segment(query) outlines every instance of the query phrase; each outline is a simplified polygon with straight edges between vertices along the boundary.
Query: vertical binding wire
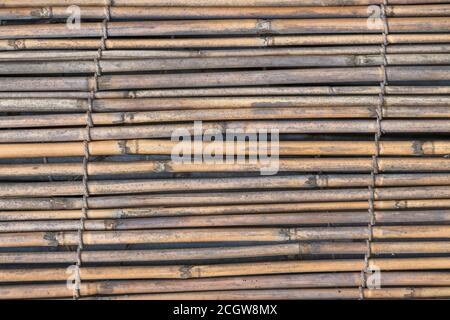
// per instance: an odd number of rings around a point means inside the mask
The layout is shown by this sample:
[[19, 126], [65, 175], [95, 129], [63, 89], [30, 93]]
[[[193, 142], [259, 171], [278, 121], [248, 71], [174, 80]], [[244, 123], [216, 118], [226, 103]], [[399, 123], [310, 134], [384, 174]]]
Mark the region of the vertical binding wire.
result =
[[83, 170], [82, 185], [83, 183], [83, 195], [82, 208], [79, 228], [78, 231], [78, 242], [76, 258], [75, 279], [74, 293], [73, 295], [75, 300], [79, 299], [81, 295], [81, 278], [80, 269], [82, 265], [82, 250], [84, 249], [83, 236], [85, 225], [85, 221], [88, 217], [87, 214], [89, 207], [88, 201], [89, 195], [89, 181], [88, 166], [90, 157], [89, 144], [91, 140], [91, 129], [94, 125], [92, 118], [93, 106], [93, 101], [95, 100], [98, 89], [98, 80], [102, 73], [100, 62], [104, 50], [106, 50], [106, 40], [108, 36], [108, 28], [107, 24], [111, 18], [111, 12], [110, 8], [112, 4], [112, 0], [105, 0], [105, 18], [102, 24], [102, 36], [100, 45], [97, 56], [94, 60], [95, 65], [94, 84], [94, 89], [90, 92], [88, 100], [88, 109], [86, 113], [86, 128], [85, 139], [83, 143], [84, 147]]
[[382, 131], [381, 123], [383, 119], [383, 112], [385, 103], [386, 85], [388, 84], [387, 73], [386, 69], [388, 64], [386, 56], [386, 51], [388, 44], [389, 27], [386, 15], [386, 7], [388, 4], [388, 0], [384, 0], [380, 7], [380, 17], [383, 24], [382, 27], [382, 35], [383, 37], [380, 51], [382, 59], [381, 67], [382, 75], [382, 80], [380, 84], [379, 102], [376, 111], [376, 126], [377, 130], [374, 136], [375, 149], [375, 153], [372, 158], [373, 159], [373, 163], [371, 175], [371, 183], [369, 186], [369, 208], [368, 210], [369, 216], [367, 248], [364, 260], [364, 270], [361, 271], [360, 299], [364, 299], [364, 289], [367, 288], [367, 274], [371, 273], [369, 262], [372, 254], [371, 245], [373, 238], [373, 228], [376, 223], [374, 205], [375, 197], [376, 179], [379, 169], [378, 162], [378, 158], [380, 154], [380, 140], [383, 132]]

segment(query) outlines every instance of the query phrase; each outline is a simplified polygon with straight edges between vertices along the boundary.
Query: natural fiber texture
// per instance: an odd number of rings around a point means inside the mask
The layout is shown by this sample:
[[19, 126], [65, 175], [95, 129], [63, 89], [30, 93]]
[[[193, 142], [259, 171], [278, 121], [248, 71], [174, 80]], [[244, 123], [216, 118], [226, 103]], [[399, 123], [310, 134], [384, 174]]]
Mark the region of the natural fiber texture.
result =
[[[240, 299], [377, 299], [450, 298], [450, 31], [450, 0], [390, 0], [147, 0], [36, 0], [29, 3], [17, 0], [0, 0], [0, 299]], [[231, 130], [262, 139], [235, 144], [226, 139]], [[276, 162], [276, 172], [262, 174], [267, 166], [265, 156]], [[191, 154], [188, 162], [179, 162], [180, 149]], [[263, 132], [272, 133], [268, 142], [261, 138]], [[184, 141], [171, 139], [180, 131]], [[212, 154], [216, 161], [201, 158]], [[207, 139], [198, 146], [199, 136]]]

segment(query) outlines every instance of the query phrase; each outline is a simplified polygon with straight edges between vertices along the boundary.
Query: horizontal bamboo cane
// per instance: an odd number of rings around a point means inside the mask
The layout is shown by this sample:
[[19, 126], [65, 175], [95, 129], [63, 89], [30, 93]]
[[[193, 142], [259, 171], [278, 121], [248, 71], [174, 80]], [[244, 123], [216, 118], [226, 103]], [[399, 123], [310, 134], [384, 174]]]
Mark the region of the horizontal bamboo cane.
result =
[[[217, 291], [209, 291], [190, 293], [140, 294], [142, 295], [134, 295], [103, 297], [96, 297], [95, 300], [304, 300], [309, 299], [314, 300], [321, 299], [360, 299], [361, 293], [358, 288], [338, 288], [334, 289], [282, 289], [260, 290], [239, 290]], [[450, 297], [450, 287], [416, 287], [412, 288], [391, 288], [369, 289], [363, 289], [363, 295], [365, 299], [417, 299], [446, 298]]]
[[[349, 91], [338, 96], [329, 95], [323, 96], [269, 96], [231, 97], [220, 97], [150, 98], [144, 97], [137, 99], [125, 99], [121, 97], [113, 96], [114, 92], [99, 92], [96, 100], [92, 101], [92, 112], [116, 112], [149, 111], [227, 109], [264, 108], [282, 108], [313, 107], [317, 108], [332, 107], [379, 107], [379, 97], [374, 95], [359, 94], [359, 91], [353, 92], [358, 95], [351, 95]], [[41, 98], [37, 99], [23, 98], [5, 98], [0, 100], [0, 105], [3, 112], [27, 112], [40, 113], [44, 112], [59, 113], [77, 113], [87, 111], [89, 107], [88, 96], [84, 99], [57, 98]], [[383, 108], [383, 116], [389, 116], [389, 110], [411, 108], [415, 110], [420, 107], [426, 107], [426, 109], [449, 107], [450, 103], [450, 98], [444, 95], [433, 95], [417, 95], [413, 96], [405, 95], [386, 96]], [[326, 89], [320, 94], [332, 94], [336, 89], [323, 88]], [[421, 88], [411, 87], [410, 90], [416, 90], [420, 92]], [[440, 87], [435, 88], [437, 94]], [[225, 89], [208, 89], [212, 90], [227, 90]], [[450, 89], [441, 93], [449, 93]], [[372, 94], [380, 93], [374, 90]], [[141, 93], [145, 96], [146, 92]]]
[[[380, 44], [383, 40], [382, 35], [374, 34], [360, 34], [358, 35], [267, 35], [257, 37], [221, 37], [207, 38], [149, 39], [136, 38], [134, 39], [105, 39], [105, 45], [107, 49], [161, 49], [174, 48], [185, 49], [186, 47], [193, 48], [220, 48], [229, 47], [238, 48], [261, 47], [301, 46], [324, 45], [368, 45]], [[97, 49], [101, 46], [101, 41], [96, 39], [22, 39], [11, 40], [0, 40], [0, 49], [8, 51], [13, 51], [31, 49], [49, 49]], [[390, 53], [395, 53], [396, 44], [402, 44], [408, 51], [411, 47], [410, 43], [424, 44], [445, 43], [449, 42], [450, 35], [443, 33], [435, 33], [431, 34], [390, 34], [386, 36], [390, 45], [386, 51]], [[297, 51], [306, 49], [292, 49]], [[107, 57], [109, 51], [105, 51]], [[178, 54], [173, 52], [170, 54]]]
[[[357, 133], [366, 134], [378, 132], [378, 122], [373, 120], [266, 120], [228, 121], [202, 123], [201, 127], [195, 124], [184, 123], [180, 124], [166, 124], [102, 127], [94, 127], [90, 129], [90, 139], [95, 140], [135, 139], [150, 138], [166, 138], [174, 136], [175, 140], [185, 136], [188, 140], [192, 135], [200, 136], [206, 133], [210, 135], [218, 135], [227, 134], [231, 136], [240, 135], [248, 135], [262, 133], [268, 134], [273, 133], [285, 134], [290, 133]], [[0, 131], [0, 143], [41, 142], [83, 141], [88, 139], [88, 132], [85, 127], [74, 128], [28, 129], [29, 130], [13, 129]], [[391, 120], [387, 119], [379, 123], [381, 131], [386, 134], [399, 133], [450, 133], [450, 120]]]
[[[284, 256], [293, 259], [310, 255], [365, 255], [368, 249], [366, 242], [335, 242], [320, 241], [316, 242], [292, 242], [283, 244], [261, 245], [231, 247], [225, 246], [206, 248], [134, 250], [81, 251], [82, 262], [89, 263], [102, 263], [127, 262], [131, 263], [146, 262], [191, 261], [201, 261], [219, 259], [246, 259], [258, 257], [275, 257]], [[396, 255], [401, 254], [446, 254], [450, 252], [450, 245], [448, 241], [434, 241], [406, 242], [397, 241], [393, 242], [370, 242], [370, 248], [372, 253], [377, 255], [384, 254]], [[53, 263], [74, 264], [77, 260], [77, 252], [64, 251], [62, 252], [12, 252], [0, 253], [0, 264], [48, 264]]]
[[[282, 172], [368, 172], [372, 172], [375, 164], [372, 158], [312, 158], [308, 159], [271, 159], [261, 162], [252, 163], [222, 164], [211, 161], [200, 163], [183, 163], [179, 161], [151, 161], [109, 162], [89, 162], [88, 167], [88, 175], [105, 175], [153, 173], [206, 172], [260, 172], [272, 170]], [[7, 178], [26, 176], [34, 177], [54, 175], [59, 176], [79, 176], [83, 174], [83, 167], [81, 163], [49, 163], [45, 164], [8, 164], [0, 166], [0, 177]], [[377, 162], [378, 169], [383, 172], [448, 171], [450, 161], [446, 158], [379, 158]]]
[[[85, 281], [96, 280], [154, 279], [183, 279], [238, 276], [246, 276], [270, 274], [309, 273], [342, 272], [360, 271], [364, 269], [365, 263], [364, 259], [348, 259], [344, 260], [314, 260], [244, 263], [204, 265], [145, 266], [127, 267], [80, 267], [80, 278]], [[431, 270], [448, 269], [450, 265], [450, 258], [406, 258], [398, 259], [392, 258], [384, 259], [379, 258], [367, 260], [370, 270], [377, 268], [383, 273], [383, 271], [418, 270]], [[28, 268], [26, 269], [9, 269], [0, 271], [0, 282], [20, 282], [61, 281], [68, 280], [67, 268]]]
[[[361, 46], [347, 46], [307, 47], [290, 47], [268, 48], [203, 50], [109, 50], [102, 53], [100, 60], [96, 50], [50, 51], [8, 51], [0, 53], [0, 60], [6, 72], [11, 64], [21, 72], [29, 72], [19, 63], [26, 61], [37, 71], [48, 72], [43, 68], [37, 69], [45, 65], [61, 72], [87, 72], [93, 70], [92, 66], [93, 60], [98, 59], [99, 65], [103, 71], [108, 70], [142, 71], [136, 68], [134, 60], [141, 60], [146, 71], [159, 70], [155, 60], [160, 61], [159, 67], [163, 70], [189, 69], [197, 66], [201, 69], [234, 67], [232, 66], [246, 66], [235, 58], [247, 59], [251, 66], [273, 67], [300, 66], [313, 66], [319, 58], [332, 66], [335, 61], [337, 66], [379, 65], [384, 63], [380, 57], [379, 45]], [[446, 53], [450, 52], [450, 44], [423, 44], [421, 45], [390, 45], [387, 51], [388, 64], [394, 65], [421, 64], [447, 64]], [[275, 57], [286, 58], [283, 62], [270, 61], [266, 57]], [[174, 59], [179, 59], [181, 65], [173, 64]], [[62, 69], [62, 60], [67, 64], [66, 69]], [[259, 61], [253, 61], [248, 57], [255, 57]], [[75, 62], [81, 62], [77, 70]], [[223, 66], [216, 62], [223, 61]], [[305, 61], [298, 60], [304, 56]], [[33, 64], [31, 60], [37, 60]]]
[[[84, 230], [93, 231], [123, 230], [162, 229], [194, 227], [228, 227], [261, 226], [290, 226], [327, 225], [333, 224], [338, 225], [362, 225], [370, 223], [372, 219], [366, 211], [358, 212], [338, 212], [286, 213], [264, 214], [229, 215], [190, 217], [174, 217], [114, 220], [85, 220], [84, 225]], [[450, 222], [450, 210], [434, 210], [432, 211], [375, 211], [373, 220], [377, 223], [445, 223]], [[72, 231], [79, 229], [79, 220], [54, 221], [44, 220], [40, 221], [0, 222], [0, 232], [9, 232]]]
[[[382, 68], [376, 67], [354, 67], [352, 68], [324, 68], [254, 71], [214, 72], [182, 74], [125, 75], [114, 75], [100, 76], [97, 80], [98, 90], [105, 90], [141, 89], [154, 88], [174, 88], [235, 86], [281, 84], [335, 83], [350, 82], [379, 82], [383, 80], [384, 75]], [[94, 90], [96, 79], [91, 77], [11, 77], [9, 78], [0, 78], [0, 91], [63, 91], [67, 90], [86, 91]], [[387, 77], [388, 81], [442, 81], [450, 79], [450, 66], [422, 66], [394, 67], [390, 66], [386, 68]]]
[[[326, 7], [234, 7], [142, 7], [110, 7], [110, 19], [121, 19], [131, 20], [150, 19], [212, 19], [235, 18], [308, 18], [331, 17], [369, 17], [373, 8], [368, 8], [364, 6]], [[65, 7], [52, 6], [39, 8], [34, 7], [12, 8], [6, 8], [0, 9], [0, 20], [25, 20], [52, 19], [67, 19], [70, 15], [70, 11]], [[450, 15], [450, 6], [445, 4], [436, 4], [434, 5], [385, 6], [386, 15], [399, 17], [404, 16], [443, 16]], [[103, 7], [80, 7], [82, 19], [105, 19], [107, 16]]]
[[[327, 107], [305, 108], [292, 107], [262, 108], [216, 109], [182, 110], [177, 110], [142, 112], [102, 113], [92, 114], [91, 118], [94, 125], [108, 125], [175, 122], [202, 121], [241, 120], [318, 119], [355, 119], [376, 118], [377, 107], [350, 106], [352, 107]], [[25, 128], [48, 127], [79, 126], [88, 124], [87, 114], [53, 114], [47, 115], [0, 116], [0, 127], [5, 128]], [[450, 111], [448, 107], [383, 107], [383, 118], [408, 118], [412, 119], [423, 118], [450, 118]]]
[[[111, 73], [128, 73], [141, 71], [215, 69], [240, 68], [260, 68], [264, 67], [271, 68], [300, 67], [348, 67], [375, 66], [383, 64], [383, 57], [379, 55], [331, 55], [325, 56], [306, 55], [302, 56], [275, 56], [253, 57], [211, 58], [199, 58], [177, 59], [172, 58], [123, 60], [99, 60], [99, 66], [102, 72]], [[14, 62], [0, 62], [0, 74], [5, 75], [28, 74], [79, 74], [94, 73], [97, 67], [95, 61], [68, 61]], [[435, 54], [406, 54], [386, 55], [388, 65], [450, 65], [450, 54]]]
[[[248, 96], [252, 98], [264, 96], [272, 96], [272, 99], [279, 98], [282, 96], [306, 96], [311, 95], [318, 99], [322, 98], [321, 95], [330, 97], [344, 95], [375, 95], [381, 92], [379, 86], [324, 86], [316, 87], [304, 86], [300, 87], [296, 86], [282, 87], [273, 86], [269, 87], [239, 87], [217, 88], [195, 89], [160, 89], [125, 91], [104, 91], [94, 93], [93, 109], [98, 110], [96, 106], [99, 99], [128, 99], [126, 103], [132, 103], [134, 98], [140, 98], [141, 105], [147, 103], [143, 98], [169, 98], [185, 97], [186, 101], [194, 97], [228, 97], [232, 99], [242, 96]], [[77, 103], [82, 106], [77, 108], [72, 108], [46, 109], [51, 111], [66, 112], [87, 111], [87, 104], [80, 99], [88, 99], [92, 93], [70, 91], [72, 92], [0, 92], [0, 102], [5, 111], [18, 112], [23, 110], [37, 112], [44, 109], [44, 104], [40, 103], [39, 109], [37, 105], [41, 102], [45, 101], [45, 105], [55, 108], [51, 105], [57, 102], [56, 99], [63, 100], [68, 103], [74, 99], [79, 99]], [[385, 88], [387, 94], [392, 95], [426, 95], [428, 96], [417, 97], [423, 103], [429, 99], [432, 95], [450, 94], [450, 87], [446, 86], [397, 86], [387, 85]], [[26, 101], [31, 109], [20, 109], [19, 104]], [[398, 99], [401, 97], [393, 96], [385, 96], [385, 104], [392, 99]], [[14, 105], [18, 105], [16, 109], [11, 109]], [[203, 100], [212, 101], [208, 98], [203, 98]], [[8, 100], [14, 99], [14, 103]]]
[[[356, 188], [354, 189], [340, 189], [268, 191], [254, 192], [230, 192], [178, 194], [159, 194], [102, 196], [90, 197], [88, 201], [89, 208], [96, 209], [102, 209], [128, 207], [165, 206], [186, 206], [240, 204], [256, 204], [331, 201], [367, 201], [371, 195], [370, 190], [365, 188]], [[52, 210], [81, 209], [83, 202], [81, 198], [67, 198], [60, 197], [56, 198], [0, 198], [0, 210]], [[445, 199], [450, 197], [450, 190], [448, 186], [426, 187], [393, 187], [375, 188], [375, 200], [410, 200], [433, 199]]]
[[[361, 276], [359, 271], [351, 273], [329, 273], [261, 276], [243, 277], [231, 277], [204, 279], [148, 280], [104, 281], [81, 283], [81, 296], [106, 295], [114, 295], [175, 292], [194, 292], [209, 291], [212, 287], [216, 290], [272, 289], [306, 288], [357, 287], [361, 285]], [[1, 299], [34, 298], [61, 298], [73, 296], [73, 290], [65, 284], [21, 285], [0, 286], [0, 295]], [[445, 272], [419, 272], [384, 272], [381, 281], [381, 286], [448, 286], [450, 275]]]
[[[365, 240], [369, 238], [370, 228], [360, 226], [358, 227], [315, 227], [293, 228], [207, 228], [154, 230], [150, 233], [146, 231], [83, 231], [83, 244], [88, 245], [105, 245], [163, 243], [203, 243], [226, 242], [267, 242], [335, 240]], [[73, 245], [77, 245], [79, 241], [78, 232], [66, 231], [68, 232], [42, 232], [0, 233], [1, 247], [53, 247]], [[394, 240], [401, 239], [442, 239], [450, 238], [450, 226], [443, 225], [435, 226], [421, 226], [376, 226], [372, 227], [373, 239], [390, 239]]]
[[[146, 179], [124, 180], [90, 180], [88, 186], [88, 191], [90, 195], [132, 194], [145, 193], [192, 191], [270, 189], [299, 189], [357, 187], [364, 187], [372, 185], [379, 187], [414, 186], [439, 186], [450, 185], [450, 174], [440, 173], [419, 174], [380, 174], [373, 178], [368, 174], [318, 175], [303, 175], [268, 177], [250, 178], [229, 178], [209, 179], [205, 178], [199, 179]], [[82, 182], [62, 181], [60, 182], [24, 182], [0, 183], [0, 197], [32, 197], [84, 195], [84, 186]]]
[[[354, 18], [332, 19], [271, 19], [267, 20], [255, 19], [209, 20], [156, 21], [112, 22], [106, 22], [106, 31], [109, 37], [163, 36], [184, 35], [250, 35], [278, 33], [289, 34], [347, 33], [381, 33], [384, 27], [382, 23], [368, 23], [367, 18]], [[101, 37], [103, 32], [103, 23], [82, 23], [81, 28], [67, 28], [66, 24], [51, 24], [51, 26], [44, 24], [4, 26], [0, 29], [0, 39], [33, 38]], [[425, 32], [430, 33], [447, 32], [450, 25], [447, 17], [434, 17], [430, 20], [426, 17], [407, 17], [397, 18], [387, 17], [390, 33], [410, 33]]]
[[[242, 7], [251, 6], [276, 6], [281, 7], [304, 6], [339, 6], [360, 5], [383, 4], [382, 0], [300, 0], [281, 0], [277, 1], [271, 0], [221, 0], [217, 1], [209, 0], [196, 0], [188, 2], [181, 0], [115, 0], [113, 6], [133, 6], [144, 7], [148, 6], [163, 7], [177, 7], [182, 6], [193, 7], [197, 7], [234, 6]], [[101, 0], [35, 0], [32, 4], [23, 2], [19, 0], [3, 0], [2, 7], [56, 6], [68, 5], [69, 4], [81, 6], [104, 6], [105, 2]], [[446, 0], [390, 0], [390, 4], [401, 4], [442, 3], [446, 3]]]
[[[362, 35], [291, 35], [287, 36], [279, 35], [266, 35], [259, 37], [186, 38], [170, 39], [144, 39], [140, 38], [132, 39], [105, 39], [105, 45], [107, 49], [161, 49], [174, 48], [185, 49], [186, 47], [195, 48], [217, 48], [232, 47], [237, 48], [260, 47], [302, 46], [323, 45], [368, 45], [380, 44], [383, 40], [382, 36], [377, 34], [366, 34]], [[14, 51], [30, 49], [49, 49], [98, 49], [101, 44], [100, 40], [94, 39], [17, 39], [15, 40], [0, 40], [0, 49], [8, 51]], [[409, 49], [419, 48], [419, 45], [403, 45], [411, 43], [423, 44], [432, 43], [447, 43], [450, 38], [448, 34], [442, 33], [424, 34], [388, 34], [387, 38], [390, 45], [386, 52], [393, 53], [402, 48]], [[298, 51], [309, 51], [306, 49], [291, 49]], [[430, 45], [433, 49], [438, 50], [438, 46]], [[396, 44], [404, 44], [398, 47]], [[109, 51], [105, 51], [107, 57]], [[311, 48], [310, 50], [320, 50]], [[180, 54], [172, 52], [171, 54]]]
[[[377, 146], [375, 142], [369, 141], [279, 141], [277, 145], [278, 149], [277, 153], [281, 156], [291, 155], [314, 156], [319, 155], [327, 156], [346, 155], [361, 156], [374, 155], [378, 152], [379, 156], [424, 156], [439, 155], [444, 156], [450, 153], [450, 142], [443, 140], [380, 141]], [[208, 150], [214, 147], [217, 155], [227, 154], [238, 155], [270, 155], [275, 152], [270, 143], [257, 142], [253, 143], [234, 143], [205, 142], [200, 146], [194, 145], [193, 141], [181, 141], [141, 139], [137, 140], [127, 140], [93, 141], [88, 144], [89, 154], [93, 156], [110, 155], [171, 155], [175, 148], [178, 147], [186, 152], [190, 151], [192, 155], [209, 154]], [[39, 157], [65, 157], [83, 156], [85, 152], [83, 143], [77, 142], [69, 143], [38, 143], [16, 144], [0, 144], [0, 158], [20, 158]], [[389, 167], [401, 164], [414, 163], [418, 165], [424, 161], [429, 161], [430, 169], [440, 165], [445, 166], [446, 158], [410, 159], [404, 157], [403, 162], [396, 158], [388, 158], [380, 157], [379, 170], [385, 170]], [[299, 164], [308, 159], [280, 159], [281, 167], [291, 165], [297, 160]], [[321, 159], [317, 159], [317, 164], [321, 163]], [[203, 162], [207, 164], [207, 158]], [[177, 165], [181, 169], [181, 164]]]
[[[368, 210], [369, 206], [368, 201], [361, 201], [345, 202], [336, 202], [300, 203], [281, 203], [242, 205], [212, 206], [172, 207], [147, 207], [131, 208], [109, 209], [89, 209], [86, 214], [89, 219], [113, 219], [136, 218], [169, 217], [190, 216], [219, 215], [233, 215], [286, 213], [307, 212], [333, 211], [342, 210], [347, 211]], [[41, 211], [0, 211], [0, 221], [51, 220], [81, 219], [82, 215], [81, 210], [54, 210], [49, 209]], [[422, 200], [374, 201], [374, 209], [379, 210], [418, 209], [422, 210], [450, 208], [450, 199], [425, 199]], [[435, 212], [439, 215], [445, 215], [446, 210]], [[384, 214], [382, 212], [375, 211], [376, 216]]]

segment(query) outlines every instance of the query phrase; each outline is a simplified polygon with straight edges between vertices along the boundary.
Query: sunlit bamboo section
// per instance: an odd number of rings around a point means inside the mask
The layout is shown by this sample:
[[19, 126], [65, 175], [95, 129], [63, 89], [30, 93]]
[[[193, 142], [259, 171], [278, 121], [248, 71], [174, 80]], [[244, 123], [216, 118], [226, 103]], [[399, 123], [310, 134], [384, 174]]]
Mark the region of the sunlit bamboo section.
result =
[[450, 0], [243, 0], [0, 0], [0, 299], [157, 300], [392, 299], [450, 299]]

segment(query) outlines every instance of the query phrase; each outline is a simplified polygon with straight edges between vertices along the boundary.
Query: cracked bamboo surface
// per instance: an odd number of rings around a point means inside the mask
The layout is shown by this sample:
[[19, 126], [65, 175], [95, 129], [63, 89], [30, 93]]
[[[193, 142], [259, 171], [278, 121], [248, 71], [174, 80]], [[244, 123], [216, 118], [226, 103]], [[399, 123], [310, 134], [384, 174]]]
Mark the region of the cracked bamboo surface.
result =
[[[0, 5], [0, 217], [0, 299], [63, 299], [72, 298], [113, 300], [134, 299], [379, 299], [450, 298], [450, 143], [447, 136], [450, 131], [450, 1], [438, 0], [390, 0], [383, 8], [384, 0], [190, 0], [36, 0], [31, 3], [15, 0], [1, 0]], [[250, 137], [257, 132], [275, 130], [271, 141], [228, 143], [226, 134], [234, 130]], [[68, 5], [80, 5], [81, 28], [67, 28]], [[380, 290], [369, 287], [370, 270], [379, 270]], [[79, 265], [79, 293], [66, 283]], [[261, 174], [276, 159], [276, 175]], [[372, 14], [384, 9], [385, 23]], [[180, 152], [196, 156], [180, 162]]]

